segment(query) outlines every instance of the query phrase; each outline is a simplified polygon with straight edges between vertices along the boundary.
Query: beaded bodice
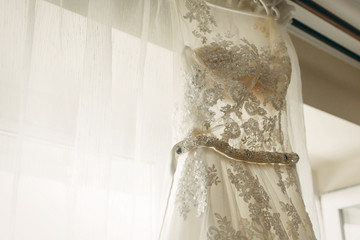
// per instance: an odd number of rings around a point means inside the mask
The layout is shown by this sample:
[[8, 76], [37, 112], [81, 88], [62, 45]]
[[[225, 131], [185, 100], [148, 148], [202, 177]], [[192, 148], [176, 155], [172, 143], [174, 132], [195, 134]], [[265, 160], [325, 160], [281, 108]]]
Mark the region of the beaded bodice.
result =
[[202, 136], [224, 143], [235, 149], [244, 149], [252, 151], [283, 152], [292, 152], [287, 138], [286, 125], [286, 93], [290, 81], [291, 65], [286, 46], [281, 37], [281, 28], [272, 17], [254, 16], [249, 16], [245, 14], [226, 12], [226, 10], [213, 8], [207, 5], [206, 1], [196, 0], [177, 0], [181, 31], [191, 32], [191, 35], [183, 34], [184, 44], [179, 51], [181, 79], [178, 80], [183, 91], [178, 104], [177, 116], [179, 121], [177, 125], [177, 141]]

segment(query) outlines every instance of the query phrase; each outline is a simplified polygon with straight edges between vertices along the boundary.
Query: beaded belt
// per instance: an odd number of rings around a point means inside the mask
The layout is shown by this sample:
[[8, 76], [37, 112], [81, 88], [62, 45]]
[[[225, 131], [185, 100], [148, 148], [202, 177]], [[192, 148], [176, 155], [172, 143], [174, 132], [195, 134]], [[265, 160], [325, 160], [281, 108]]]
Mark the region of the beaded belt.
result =
[[228, 143], [220, 140], [220, 139], [203, 135], [199, 135], [199, 136], [188, 138], [176, 144], [173, 148], [173, 156], [175, 161], [182, 154], [188, 152], [197, 147], [208, 147], [212, 148], [236, 161], [244, 161], [254, 163], [264, 163], [287, 164], [296, 164], [299, 160], [299, 156], [295, 153], [282, 153], [278, 152], [258, 151], [253, 151], [245, 149], [239, 149], [231, 147]]

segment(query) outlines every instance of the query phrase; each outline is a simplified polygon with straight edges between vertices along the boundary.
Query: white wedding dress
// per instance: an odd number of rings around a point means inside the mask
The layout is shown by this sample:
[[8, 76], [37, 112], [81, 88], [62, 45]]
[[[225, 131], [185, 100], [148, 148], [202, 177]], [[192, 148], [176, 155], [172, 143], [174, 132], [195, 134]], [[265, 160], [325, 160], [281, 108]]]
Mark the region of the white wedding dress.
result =
[[[174, 159], [176, 169], [160, 238], [168, 240], [210, 240], [295, 239], [306, 240], [315, 239], [314, 232], [303, 202], [296, 167], [299, 157], [292, 151], [288, 137], [286, 115], [286, 95], [291, 76], [291, 60], [288, 54], [289, 45], [283, 39], [285, 27], [274, 19], [261, 12], [254, 14], [258, 9], [255, 3], [242, 6], [243, 12], [232, 11], [227, 8], [215, 7], [202, 0], [174, 0], [174, 21], [181, 39], [178, 54], [175, 89], [177, 94], [176, 135], [174, 150]], [[281, 11], [282, 3], [277, 1], [277, 11]]]

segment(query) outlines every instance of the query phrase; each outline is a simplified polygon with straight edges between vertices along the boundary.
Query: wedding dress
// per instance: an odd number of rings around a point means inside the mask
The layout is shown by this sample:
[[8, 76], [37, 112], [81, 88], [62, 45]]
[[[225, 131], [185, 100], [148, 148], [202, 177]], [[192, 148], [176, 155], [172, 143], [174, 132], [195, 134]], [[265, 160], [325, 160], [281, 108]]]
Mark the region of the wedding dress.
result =
[[[283, 22], [288, 18], [287, 5], [281, 1], [266, 1], [268, 14], [264, 13], [263, 5], [256, 1], [238, 1], [225, 1], [222, 8], [201, 0], [174, 0], [174, 22], [178, 26], [180, 42], [175, 82], [176, 97], [176, 143], [173, 149], [176, 169], [162, 229], [160, 239], [183, 240], [193, 240], [207, 239], [212, 240], [283, 239], [315, 239], [314, 232], [303, 202], [296, 167], [299, 158], [297, 154], [292, 152], [287, 131], [286, 96], [291, 77], [291, 60], [287, 51], [291, 47], [284, 39], [286, 32]], [[230, 8], [241, 8], [242, 12], [234, 11]], [[273, 12], [278, 17], [270, 16]]]

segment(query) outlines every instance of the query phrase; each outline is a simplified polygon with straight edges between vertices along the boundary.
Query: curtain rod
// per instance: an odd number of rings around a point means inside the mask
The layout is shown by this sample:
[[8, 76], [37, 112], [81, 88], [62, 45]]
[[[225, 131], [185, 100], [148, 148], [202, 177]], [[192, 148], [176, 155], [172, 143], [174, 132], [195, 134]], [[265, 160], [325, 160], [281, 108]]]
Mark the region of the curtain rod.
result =
[[359, 41], [360, 41], [360, 33], [359, 29], [358, 29], [342, 19], [335, 15], [318, 4], [310, 0], [290, 0], [293, 2], [307, 10], [335, 27], [349, 35], [355, 39]]
[[313, 29], [294, 18], [293, 20], [292, 18], [292, 25], [297, 28], [303, 31], [313, 37], [317, 39], [327, 45], [335, 49], [353, 59], [357, 61], [358, 62], [360, 62], [360, 56], [358, 55], [354, 52], [337, 43], [330, 39]]

